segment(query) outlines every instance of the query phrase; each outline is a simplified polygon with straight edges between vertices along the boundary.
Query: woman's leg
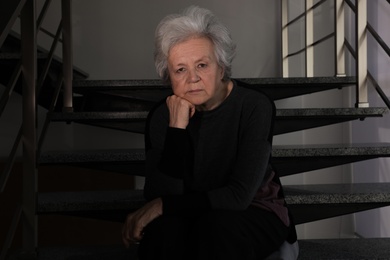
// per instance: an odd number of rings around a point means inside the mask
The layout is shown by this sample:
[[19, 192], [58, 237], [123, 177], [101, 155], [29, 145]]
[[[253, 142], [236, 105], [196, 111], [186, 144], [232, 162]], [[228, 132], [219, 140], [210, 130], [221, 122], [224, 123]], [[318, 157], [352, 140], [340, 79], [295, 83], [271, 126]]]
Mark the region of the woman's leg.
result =
[[246, 210], [242, 211], [228, 211], [224, 210], [216, 211], [212, 211], [203, 215], [198, 221], [199, 259], [228, 260], [228, 259], [253, 260], [263, 259], [278, 249], [280, 245], [284, 242], [288, 234], [288, 228], [279, 219], [275, 214], [255, 207], [250, 207]]

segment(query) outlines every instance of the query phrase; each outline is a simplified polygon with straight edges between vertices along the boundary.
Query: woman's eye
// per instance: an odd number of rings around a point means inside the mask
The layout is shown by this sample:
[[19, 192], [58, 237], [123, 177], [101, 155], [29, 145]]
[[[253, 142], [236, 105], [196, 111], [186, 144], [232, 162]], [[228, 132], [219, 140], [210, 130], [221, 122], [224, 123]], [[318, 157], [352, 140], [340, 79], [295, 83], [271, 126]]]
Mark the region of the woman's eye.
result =
[[207, 67], [207, 64], [202, 63], [198, 65], [199, 68], [203, 68]]
[[185, 69], [184, 68], [180, 68], [176, 70], [177, 73], [181, 73], [185, 71]]

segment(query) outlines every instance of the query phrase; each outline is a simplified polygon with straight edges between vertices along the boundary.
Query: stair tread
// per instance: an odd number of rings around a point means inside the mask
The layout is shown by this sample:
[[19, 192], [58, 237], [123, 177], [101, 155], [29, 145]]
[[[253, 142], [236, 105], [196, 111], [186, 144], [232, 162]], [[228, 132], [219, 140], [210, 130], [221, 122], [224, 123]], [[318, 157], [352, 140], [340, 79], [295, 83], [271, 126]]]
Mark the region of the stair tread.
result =
[[[308, 94], [323, 91], [334, 89], [340, 89], [344, 87], [356, 85], [356, 77], [314, 77], [310, 78], [299, 77], [295, 78], [235, 78], [240, 86], [263, 92], [274, 100], [278, 100], [286, 98]], [[92, 94], [97, 92], [124, 97], [157, 101], [170, 93], [172, 88], [169, 85], [158, 79], [136, 79], [132, 80], [82, 80], [73, 82], [73, 89], [75, 93], [84, 94]]]
[[145, 202], [142, 190], [115, 190], [113, 191], [103, 190], [101, 191], [81, 191], [59, 192], [47, 192], [38, 194], [38, 212], [41, 213], [69, 212], [82, 211], [107, 210], [122, 210], [120, 209], [129, 210], [136, 209], [142, 206]]
[[150, 89], [154, 90], [157, 89], [171, 89], [169, 85], [164, 83], [162, 80], [156, 79], [140, 79], [118, 80], [85, 80], [73, 80], [73, 89], [77, 92], [83, 89], [88, 89], [111, 90], [129, 90]]
[[[378, 157], [386, 157], [390, 156], [390, 143], [356, 143], [352, 144], [339, 144], [317, 145], [273, 145], [272, 156], [273, 158], [294, 157], [319, 157], [342, 156], [363, 156], [372, 155]], [[77, 163], [100, 162], [143, 162], [145, 159], [144, 149], [102, 149], [100, 150], [83, 150], [61, 151], [44, 151], [39, 158], [39, 164], [62, 163]]]
[[[341, 84], [350, 85], [356, 83], [356, 77], [314, 77], [310, 78], [304, 77], [291, 77], [289, 78], [237, 78], [236, 80], [245, 84], [252, 85], [259, 87], [263, 87], [267, 86], [272, 85], [272, 87], [280, 87], [301, 85], [305, 86], [322, 84], [327, 85], [335, 84], [339, 86]], [[134, 79], [128, 80], [77, 80], [73, 82], [74, 89], [91, 88], [97, 88], [111, 90], [125, 89], [130, 90], [137, 89], [137, 87], [154, 88], [164, 88], [170, 89], [169, 85], [158, 79]]]
[[[133, 210], [139, 208], [145, 202], [142, 190], [120, 190], [108, 191], [80, 191], [39, 193], [38, 198], [38, 213], [50, 213], [71, 212], [84, 211], [107, 210]], [[289, 205], [328, 204], [374, 203], [390, 203], [390, 183], [358, 183], [354, 184], [329, 184], [307, 185], [285, 185], [286, 200]]]
[[139, 111], [135, 112], [64, 112], [66, 113], [60, 112], [53, 112], [48, 115], [52, 121], [66, 121], [99, 120], [109, 121], [126, 120], [134, 119], [135, 120], [146, 120], [147, 116], [149, 112], [147, 111]]
[[374, 259], [390, 259], [390, 238], [357, 238], [353, 239], [321, 239], [299, 240], [300, 254], [298, 260], [327, 259], [349, 260]]
[[55, 151], [43, 152], [39, 158], [39, 162], [42, 164], [55, 163], [73, 163], [96, 162], [142, 162], [145, 160], [145, 156], [144, 149], [108, 149], [106, 150], [83, 150], [61, 151]]
[[321, 116], [362, 116], [366, 117], [373, 116], [379, 116], [384, 114], [388, 112], [388, 109], [384, 107], [371, 107], [367, 108], [306, 108], [276, 109], [276, 117], [283, 117], [312, 116], [316, 117]]
[[252, 84], [256, 85], [257, 84], [277, 86], [288, 85], [308, 85], [315, 84], [313, 85], [324, 84], [328, 85], [331, 84], [338, 84], [336, 85], [344, 84], [348, 85], [356, 83], [356, 77], [352, 77], [348, 76], [349, 77], [299, 77], [277, 78], [238, 78], [237, 80], [244, 83], [248, 84]]
[[[38, 260], [70, 260], [68, 259], [77, 260], [113, 260], [111, 259], [120, 260], [137, 260], [136, 246], [132, 246], [128, 249], [121, 245], [75, 245], [77, 246], [68, 245], [66, 246], [50, 246], [38, 247]], [[14, 260], [21, 259], [18, 256], [18, 252], [16, 252], [10, 256], [9, 260]]]
[[284, 189], [287, 203], [291, 205], [314, 204], [338, 204], [361, 203], [390, 203], [390, 183], [347, 183], [343, 184], [321, 184], [299, 185], [284, 185]]
[[335, 144], [322, 144], [300, 145], [274, 145], [272, 152], [272, 157], [276, 158], [287, 157], [319, 157], [342, 156], [365, 156], [369, 155], [385, 157], [390, 156], [390, 143], [381, 142], [383, 143], [371, 143]]
[[[354, 118], [371, 117], [379, 117], [388, 112], [388, 108], [380, 107], [374, 108], [310, 108], [288, 109], [276, 109], [276, 119], [280, 118], [297, 117], [313, 117], [317, 119], [320, 117], [350, 117]], [[107, 121], [126, 120], [133, 119], [142, 120], [146, 120], [149, 111], [114, 112], [110, 111], [95, 112], [55, 112], [49, 113], [49, 116], [52, 121], [69, 121], [92, 120], [103, 120]]]
[[[349, 239], [345, 238], [340, 239], [334, 238], [332, 239], [303, 239], [298, 241], [300, 249], [298, 260], [327, 259], [350, 260], [375, 259], [389, 259], [390, 253], [390, 238], [353, 238]], [[109, 260], [114, 259], [121, 260], [136, 259], [136, 246], [131, 247], [130, 250], [125, 249], [123, 245], [100, 245], [96, 246], [92, 245], [88, 246], [62, 246], [38, 247], [39, 256], [38, 260], [64, 260], [68, 259], [79, 260]], [[10, 260], [17, 259], [11, 257]]]

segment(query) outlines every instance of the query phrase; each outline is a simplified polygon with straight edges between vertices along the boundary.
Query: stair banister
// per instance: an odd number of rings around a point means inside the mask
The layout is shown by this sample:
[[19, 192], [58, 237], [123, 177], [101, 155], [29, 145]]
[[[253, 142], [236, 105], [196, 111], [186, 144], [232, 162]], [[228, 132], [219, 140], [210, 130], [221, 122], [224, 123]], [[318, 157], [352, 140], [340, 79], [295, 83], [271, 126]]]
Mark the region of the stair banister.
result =
[[336, 76], [339, 77], [346, 77], [345, 62], [345, 51], [344, 47], [345, 31], [345, 20], [344, 1], [342, 0], [335, 0], [335, 56]]
[[367, 0], [356, 0], [356, 12], [355, 16], [356, 32], [356, 48], [357, 52], [356, 67], [357, 87], [356, 94], [356, 107], [369, 107], [368, 99], [367, 80]]
[[0, 47], [1, 47], [10, 31], [12, 30], [12, 28], [26, 1], [27, 0], [20, 0], [6, 1], [2, 0], [0, 3], [0, 11], [1, 9], [0, 16]]
[[288, 39], [288, 0], [282, 0], [281, 5], [282, 33], [282, 76], [285, 77], [289, 77], [289, 73], [288, 56], [289, 52]]
[[23, 209], [23, 215], [22, 219], [23, 227], [23, 251], [28, 255], [32, 257], [36, 254], [37, 242], [37, 223], [36, 206], [37, 184], [36, 145], [36, 95], [37, 55], [36, 18], [36, 1], [26, 1], [25, 5], [21, 13], [21, 39], [22, 61], [23, 94], [22, 98], [23, 106], [22, 112], [23, 116], [23, 136], [22, 140], [23, 148], [23, 193], [22, 197]]
[[306, 50], [305, 54], [306, 58], [305, 69], [306, 77], [314, 77], [314, 49], [313, 42], [314, 37], [313, 33], [314, 29], [314, 23], [313, 12], [314, 14], [313, 5], [313, 0], [306, 0], [305, 7], [305, 36]]
[[73, 50], [72, 45], [73, 47], [72, 40], [72, 0], [62, 0], [62, 6], [61, 4], [62, 12], [62, 16], [63, 30], [62, 34], [63, 46], [63, 70], [64, 82], [63, 91], [64, 89], [63, 98], [63, 104], [64, 104], [63, 108], [64, 112], [73, 112], [73, 97], [72, 99], [73, 93], [72, 89], [73, 75]]

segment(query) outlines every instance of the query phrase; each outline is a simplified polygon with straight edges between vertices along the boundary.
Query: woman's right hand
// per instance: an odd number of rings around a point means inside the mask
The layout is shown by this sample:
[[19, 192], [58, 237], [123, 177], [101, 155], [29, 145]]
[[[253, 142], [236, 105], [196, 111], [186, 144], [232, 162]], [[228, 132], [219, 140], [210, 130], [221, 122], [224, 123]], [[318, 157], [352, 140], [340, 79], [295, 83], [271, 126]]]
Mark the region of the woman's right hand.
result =
[[143, 235], [143, 231], [146, 226], [152, 221], [156, 218], [162, 215], [163, 206], [162, 205], [162, 200], [160, 197], [149, 202], [139, 209], [133, 213], [129, 214], [126, 219], [122, 229], [122, 240], [126, 247], [128, 247], [132, 244], [134, 244], [138, 242], [142, 239]]
[[194, 115], [195, 111], [195, 106], [185, 99], [177, 96], [176, 95], [172, 95], [172, 96], [167, 97], [166, 101], [170, 114], [170, 119], [169, 126], [172, 127], [184, 129], [186, 128], [189, 122], [189, 119]]

